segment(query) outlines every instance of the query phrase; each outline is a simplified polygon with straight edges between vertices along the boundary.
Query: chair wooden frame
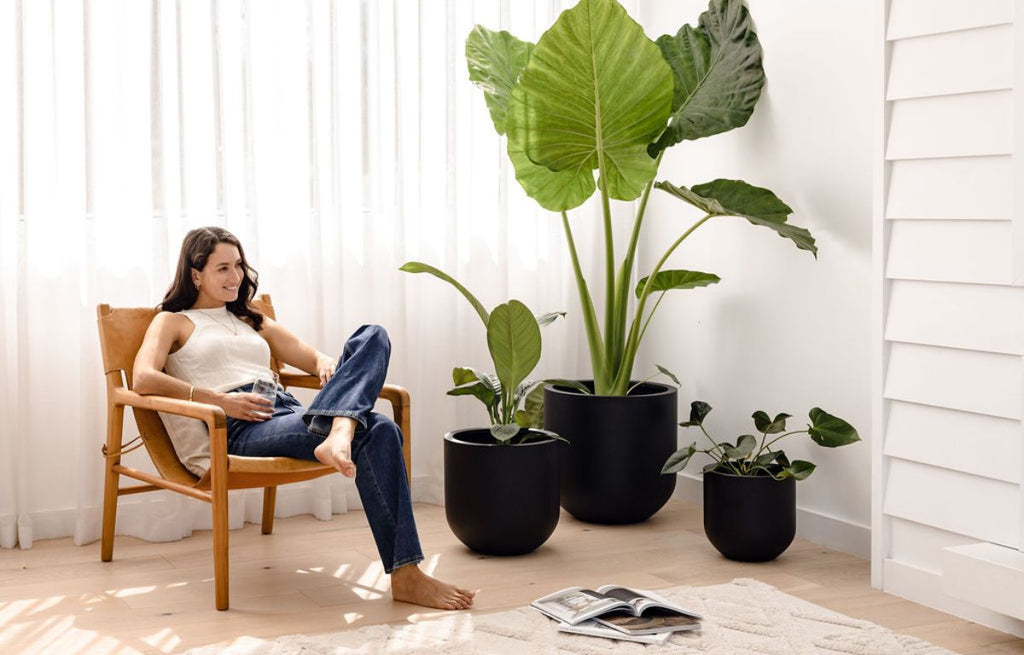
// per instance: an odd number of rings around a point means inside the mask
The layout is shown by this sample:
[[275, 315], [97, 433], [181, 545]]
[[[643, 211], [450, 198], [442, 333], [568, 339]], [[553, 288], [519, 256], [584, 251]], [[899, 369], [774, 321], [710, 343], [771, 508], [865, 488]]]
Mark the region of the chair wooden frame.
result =
[[[272, 534], [277, 485], [308, 480], [336, 472], [333, 468], [317, 462], [283, 457], [243, 457], [227, 454], [226, 419], [222, 407], [156, 395], [141, 395], [132, 390], [133, 365], [147, 328], [157, 312], [154, 308], [114, 308], [102, 303], [97, 307], [98, 325], [107, 390], [107, 434], [104, 448], [105, 473], [101, 549], [101, 561], [112, 561], [118, 497], [125, 495], [160, 490], [168, 490], [210, 503], [212, 510], [215, 605], [219, 611], [229, 608], [228, 490], [263, 487], [262, 534]], [[176, 414], [204, 421], [209, 429], [211, 462], [209, 471], [201, 479], [187, 470], [177, 457], [157, 411]], [[391, 403], [394, 419], [404, 434], [403, 446], [407, 475], [411, 481], [410, 399], [407, 390], [395, 385], [385, 385], [379, 397]], [[273, 359], [270, 366], [278, 372], [282, 386], [319, 389], [320, 383], [318, 376], [280, 371], [280, 363]], [[146, 448], [158, 473], [154, 474], [122, 465], [121, 455], [142, 445]], [[123, 443], [124, 407], [131, 407], [140, 432], [139, 438]], [[264, 293], [254, 303], [257, 309], [271, 318], [275, 316], [270, 297]], [[122, 474], [146, 484], [120, 487], [119, 480]], [[141, 444], [131, 445], [141, 438]]]

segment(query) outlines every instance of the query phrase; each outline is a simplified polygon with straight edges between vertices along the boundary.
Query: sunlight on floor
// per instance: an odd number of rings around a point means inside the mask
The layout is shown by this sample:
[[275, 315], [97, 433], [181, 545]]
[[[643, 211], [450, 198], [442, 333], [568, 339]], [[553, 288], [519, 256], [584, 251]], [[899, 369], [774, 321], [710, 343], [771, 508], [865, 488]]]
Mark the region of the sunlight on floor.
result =
[[180, 637], [173, 631], [169, 628], [162, 628], [152, 635], [142, 637], [141, 640], [159, 649], [164, 652], [173, 652], [176, 647], [181, 643]]
[[156, 590], [157, 586], [146, 586], [142, 587], [127, 588], [119, 590], [107, 590], [107, 593], [117, 598], [125, 598], [150, 593]]
[[379, 562], [375, 562], [368, 566], [358, 580], [354, 593], [363, 600], [372, 600], [381, 598], [387, 591], [390, 587], [390, 579], [384, 571], [383, 565]]

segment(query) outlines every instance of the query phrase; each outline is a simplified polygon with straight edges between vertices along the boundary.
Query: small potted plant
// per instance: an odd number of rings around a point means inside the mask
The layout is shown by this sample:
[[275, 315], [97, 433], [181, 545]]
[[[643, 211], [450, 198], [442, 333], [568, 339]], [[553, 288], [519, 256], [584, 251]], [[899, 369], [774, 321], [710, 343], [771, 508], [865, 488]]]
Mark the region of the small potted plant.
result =
[[703, 467], [704, 529], [709, 541], [728, 559], [752, 562], [769, 561], [779, 556], [791, 544], [796, 528], [796, 505], [795, 482], [807, 478], [815, 469], [814, 463], [802, 460], [790, 460], [775, 444], [782, 439], [795, 434], [806, 433], [817, 445], [832, 448], [860, 441], [858, 433], [849, 423], [816, 407], [809, 411], [810, 424], [805, 429], [786, 431], [786, 422], [791, 416], [782, 412], [773, 418], [763, 411], [754, 412], [752, 416], [759, 438], [752, 434], [741, 435], [734, 443], [716, 441], [704, 428], [704, 419], [712, 408], [706, 402], [696, 401], [691, 404], [690, 420], [679, 425], [700, 428], [711, 444], [708, 448], [698, 449], [695, 442], [671, 455], [662, 468], [662, 474], [673, 474], [682, 470], [697, 452], [708, 454], [714, 460]]
[[472, 550], [489, 555], [516, 555], [531, 552], [543, 544], [553, 532], [559, 519], [559, 460], [556, 446], [559, 436], [543, 429], [543, 380], [527, 381], [540, 359], [542, 344], [540, 327], [556, 320], [561, 312], [536, 316], [519, 300], [511, 300], [487, 312], [481, 302], [462, 285], [438, 269], [419, 262], [407, 262], [400, 270], [413, 273], [428, 273], [453, 285], [472, 305], [484, 323], [494, 374], [467, 367], [455, 367], [452, 372], [454, 387], [446, 393], [453, 396], [472, 396], [484, 403], [491, 427], [456, 430], [444, 435], [444, 485], [446, 518], [453, 533]]

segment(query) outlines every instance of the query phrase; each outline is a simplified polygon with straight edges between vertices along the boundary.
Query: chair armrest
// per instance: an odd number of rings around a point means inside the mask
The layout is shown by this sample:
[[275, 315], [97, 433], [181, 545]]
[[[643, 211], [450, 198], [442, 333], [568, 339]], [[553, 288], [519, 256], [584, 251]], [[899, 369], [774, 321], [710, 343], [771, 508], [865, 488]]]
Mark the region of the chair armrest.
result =
[[311, 389], [321, 389], [320, 377], [314, 375], [303, 373], [280, 372], [279, 377], [279, 381], [285, 388], [294, 386], [295, 387]]
[[378, 398], [389, 401], [394, 408], [401, 408], [408, 411], [410, 404], [410, 397], [408, 391], [404, 388], [398, 385], [390, 384], [384, 384]]
[[113, 400], [115, 404], [136, 407], [149, 410], [166, 412], [201, 420], [207, 423], [211, 430], [226, 427], [226, 416], [223, 409], [219, 406], [155, 395], [145, 395], [123, 388], [113, 389]]

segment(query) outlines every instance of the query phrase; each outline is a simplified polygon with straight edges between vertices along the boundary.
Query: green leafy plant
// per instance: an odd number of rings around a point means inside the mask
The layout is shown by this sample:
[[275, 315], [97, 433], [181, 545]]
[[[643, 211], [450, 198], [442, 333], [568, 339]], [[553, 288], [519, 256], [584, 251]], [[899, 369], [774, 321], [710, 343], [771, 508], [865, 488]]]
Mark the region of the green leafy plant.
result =
[[[741, 0], [712, 0], [695, 27], [684, 25], [673, 35], [665, 35], [652, 42], [616, 0], [583, 0], [562, 14], [534, 45], [507, 33], [476, 26], [467, 38], [466, 51], [470, 79], [482, 90], [496, 131], [507, 136], [507, 153], [522, 189], [545, 209], [560, 213], [581, 304], [597, 395], [628, 395], [636, 353], [651, 319], [667, 291], [698, 288], [717, 283], [720, 277], [711, 273], [666, 268], [670, 256], [696, 229], [714, 217], [734, 216], [768, 228], [816, 256], [815, 241], [808, 231], [785, 222], [792, 210], [771, 191], [739, 180], [719, 179], [689, 187], [654, 180], [665, 150], [683, 141], [707, 137], [745, 125], [759, 99], [764, 80], [760, 47], [750, 15]], [[652, 270], [633, 287], [632, 279], [641, 229], [652, 188], [657, 188], [699, 209], [704, 214], [668, 246]], [[568, 213], [596, 193], [600, 196], [604, 237], [604, 321], [599, 321], [588, 283], [582, 272]], [[617, 261], [612, 225], [611, 200], [637, 202], [630, 237], [621, 260]], [[637, 300], [630, 315], [630, 292]]]
[[580, 388], [579, 382], [563, 380], [526, 380], [539, 361], [542, 348], [540, 327], [552, 323], [565, 313], [556, 312], [535, 316], [521, 301], [513, 300], [499, 305], [490, 312], [467, 288], [439, 269], [420, 262], [407, 262], [399, 270], [411, 273], [427, 273], [452, 285], [468, 300], [482, 321], [486, 331], [487, 342], [495, 373], [487, 373], [471, 367], [455, 367], [452, 372], [453, 383], [457, 385], [446, 393], [452, 396], [472, 396], [483, 402], [491, 422], [490, 434], [501, 444], [520, 443], [537, 438], [547, 438], [526, 429], [543, 427], [543, 383], [548, 382]]
[[821, 446], [832, 448], [851, 444], [861, 440], [857, 432], [848, 422], [816, 407], [808, 412], [811, 423], [806, 429], [786, 431], [786, 420], [792, 416], [783, 412], [772, 418], [763, 411], [754, 412], [752, 416], [756, 430], [761, 434], [760, 440], [753, 434], [740, 435], [735, 444], [713, 440], [704, 427], [704, 419], [712, 408], [706, 402], [696, 401], [691, 404], [690, 420], [679, 424], [684, 427], [700, 427], [712, 445], [705, 449], [698, 449], [695, 442], [684, 448], [678, 450], [669, 457], [662, 470], [663, 474], [675, 473], [685, 468], [692, 456], [698, 452], [707, 454], [715, 460], [703, 468], [704, 472], [713, 471], [741, 476], [770, 476], [776, 479], [791, 477], [802, 481], [816, 469], [813, 463], [802, 460], [790, 461], [782, 450], [773, 448], [774, 444], [783, 438], [796, 434], [807, 433], [814, 442]]

